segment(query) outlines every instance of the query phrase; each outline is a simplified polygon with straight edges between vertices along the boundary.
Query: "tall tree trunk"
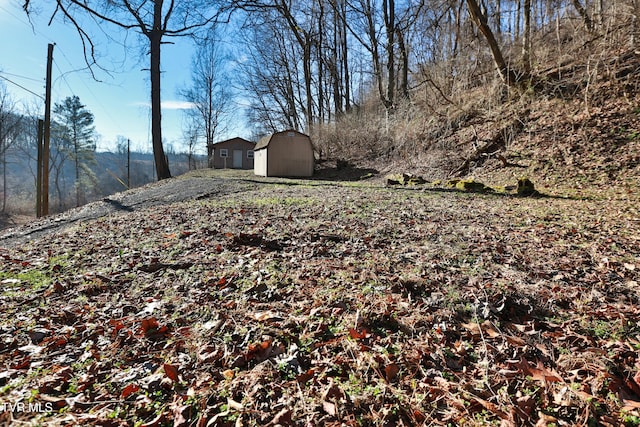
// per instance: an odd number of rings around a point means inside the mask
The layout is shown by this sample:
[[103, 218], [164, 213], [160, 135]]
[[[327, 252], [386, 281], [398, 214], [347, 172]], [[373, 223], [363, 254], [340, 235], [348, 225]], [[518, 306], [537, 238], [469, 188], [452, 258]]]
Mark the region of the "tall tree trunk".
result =
[[497, 34], [500, 35], [502, 34], [502, 17], [501, 4], [501, 0], [496, 0], [495, 13], [495, 20], [496, 24]]
[[336, 117], [341, 117], [344, 111], [342, 101], [342, 64], [340, 63], [339, 50], [342, 48], [340, 30], [340, 19], [338, 15], [339, 12], [336, 4], [332, 2], [333, 8], [333, 45], [331, 50], [330, 67], [330, 72], [333, 95], [333, 106]]
[[161, 70], [160, 66], [161, 52], [161, 42], [163, 30], [162, 25], [162, 7], [163, 1], [156, 0], [154, 6], [154, 21], [152, 30], [148, 34], [150, 41], [150, 69], [151, 91], [151, 122], [152, 143], [157, 175], [158, 180], [166, 179], [171, 177], [168, 163], [163, 146], [161, 126]]
[[375, 12], [371, 4], [371, 0], [366, 0], [365, 4], [367, 9], [363, 12], [366, 16], [368, 37], [370, 45], [371, 46], [366, 48], [370, 51], [372, 57], [373, 73], [375, 75], [379, 98], [386, 108], [390, 108], [390, 103], [385, 94], [382, 67], [379, 50], [379, 41], [374, 16]]
[[400, 57], [401, 61], [400, 76], [399, 93], [405, 100], [409, 100], [408, 76], [409, 62], [408, 53], [404, 39], [404, 35], [398, 27], [397, 36], [399, 48]]
[[493, 56], [494, 62], [503, 81], [509, 86], [516, 86], [518, 82], [517, 76], [511, 68], [507, 64], [498, 45], [498, 43], [494, 35], [487, 22], [486, 16], [482, 13], [476, 0], [467, 0], [468, 9], [473, 20], [482, 34], [485, 36]]
[[80, 207], [80, 170], [79, 163], [80, 161], [79, 156], [78, 141], [74, 136], [74, 144], [75, 176], [75, 183], [76, 203], [76, 207]]
[[386, 49], [387, 57], [387, 81], [386, 102], [385, 104], [388, 109], [393, 107], [395, 103], [395, 82], [396, 78], [395, 71], [395, 32], [396, 28], [395, 19], [395, 0], [383, 0], [383, 15], [387, 39]]
[[524, 16], [523, 33], [523, 44], [522, 55], [523, 69], [526, 74], [529, 74], [531, 69], [531, 4], [531, 0], [524, 0], [523, 12]]
[[351, 110], [350, 71], [348, 59], [348, 45], [347, 36], [346, 13], [346, 7], [345, 2], [341, 2], [342, 6], [342, 12], [346, 18], [341, 20], [340, 24], [341, 36], [342, 67], [343, 69], [343, 82], [342, 82], [344, 93], [344, 100], [345, 110], [348, 114]]
[[306, 103], [305, 120], [306, 132], [310, 133], [314, 118], [313, 113], [312, 84], [311, 61], [311, 42], [308, 34], [305, 34], [305, 42], [303, 48], [303, 71], [306, 96]]
[[2, 206], [2, 212], [6, 212], [7, 194], [7, 170], [6, 152], [4, 148], [1, 153], [2, 157], [3, 179], [3, 190], [2, 195], [3, 193]]
[[640, 37], [640, 0], [633, 0], [633, 14], [632, 19], [633, 25], [631, 37], [630, 41], [632, 48], [636, 46]]
[[520, 35], [520, 26], [521, 12], [522, 8], [521, 5], [522, 1], [521, 0], [517, 0], [516, 18], [515, 21], [514, 39], [518, 39]]
[[325, 121], [326, 113], [328, 113], [328, 109], [325, 104], [325, 86], [326, 78], [324, 68], [323, 47], [324, 49], [324, 35], [326, 34], [325, 19], [325, 5], [323, 0], [318, 1], [318, 23], [316, 40], [314, 42], [316, 52], [317, 68], [317, 109], [317, 122], [322, 123]]
[[585, 8], [580, 2], [580, 0], [572, 0], [572, 2], [575, 8], [578, 13], [582, 18], [587, 29], [590, 33], [593, 29], [593, 23], [588, 13]]

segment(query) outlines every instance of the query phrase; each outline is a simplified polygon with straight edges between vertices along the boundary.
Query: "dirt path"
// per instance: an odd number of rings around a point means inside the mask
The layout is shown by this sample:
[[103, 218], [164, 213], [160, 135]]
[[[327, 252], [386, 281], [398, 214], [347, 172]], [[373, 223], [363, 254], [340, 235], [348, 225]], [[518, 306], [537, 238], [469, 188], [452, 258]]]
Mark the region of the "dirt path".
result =
[[62, 230], [74, 224], [106, 216], [116, 212], [133, 212], [147, 209], [154, 206], [170, 204], [183, 201], [192, 200], [245, 191], [255, 188], [261, 184], [249, 176], [240, 174], [235, 177], [208, 177], [193, 174], [151, 184], [124, 192], [118, 193], [95, 202], [62, 213], [31, 221], [22, 225], [6, 229], [0, 231], [0, 247], [12, 247], [36, 239], [53, 232]]

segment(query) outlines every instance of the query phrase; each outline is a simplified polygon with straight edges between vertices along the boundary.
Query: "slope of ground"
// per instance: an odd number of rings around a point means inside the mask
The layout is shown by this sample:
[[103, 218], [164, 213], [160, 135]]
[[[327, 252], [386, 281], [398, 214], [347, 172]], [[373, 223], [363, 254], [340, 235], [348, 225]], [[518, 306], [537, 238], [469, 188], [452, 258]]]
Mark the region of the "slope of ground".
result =
[[[5, 424], [146, 426], [321, 425], [525, 425], [640, 425], [640, 217], [637, 193], [578, 198], [548, 197], [528, 198], [387, 187], [363, 183], [284, 180], [259, 182], [247, 177], [241, 191], [210, 191], [194, 199], [114, 211], [103, 217], [84, 220], [29, 241], [15, 241], [0, 251], [0, 399], [0, 421]], [[237, 188], [239, 179], [216, 175], [218, 187]], [[157, 184], [156, 190], [175, 188], [176, 179]]]
[[387, 173], [411, 172], [431, 181], [456, 177], [473, 177], [490, 185], [512, 185], [518, 177], [526, 176], [539, 185], [552, 189], [569, 189], [582, 190], [596, 187], [604, 189], [626, 188], [636, 190], [640, 180], [640, 52], [636, 50], [608, 50], [599, 54], [592, 52], [570, 51], [571, 61], [556, 65], [547, 64], [550, 68], [537, 70], [536, 83], [527, 91], [512, 90], [508, 93], [485, 85], [469, 89], [433, 113], [428, 106], [429, 100], [416, 100], [416, 106], [398, 112], [393, 118], [393, 126], [386, 137], [395, 143], [386, 159], [370, 159], [366, 162], [357, 162]]

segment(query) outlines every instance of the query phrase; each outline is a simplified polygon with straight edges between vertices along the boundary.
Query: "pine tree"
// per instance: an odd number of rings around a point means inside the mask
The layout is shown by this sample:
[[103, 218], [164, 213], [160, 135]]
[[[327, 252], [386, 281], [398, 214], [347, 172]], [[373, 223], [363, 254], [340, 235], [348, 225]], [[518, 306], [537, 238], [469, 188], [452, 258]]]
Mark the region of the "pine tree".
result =
[[90, 186], [95, 186], [96, 178], [90, 167], [96, 164], [95, 157], [95, 137], [94, 116], [80, 101], [79, 97], [74, 95], [65, 99], [60, 103], [56, 103], [53, 110], [60, 134], [58, 136], [62, 142], [61, 146], [64, 155], [74, 162], [75, 176], [76, 207], [84, 203], [86, 189]]

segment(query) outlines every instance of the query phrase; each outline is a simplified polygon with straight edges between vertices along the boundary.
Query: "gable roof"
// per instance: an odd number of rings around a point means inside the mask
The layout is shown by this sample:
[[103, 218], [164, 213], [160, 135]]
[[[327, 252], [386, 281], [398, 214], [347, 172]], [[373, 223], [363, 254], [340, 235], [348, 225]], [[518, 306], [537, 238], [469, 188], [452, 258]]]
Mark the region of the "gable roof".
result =
[[216, 142], [212, 145], [216, 145], [228, 143], [233, 142], [243, 142], [255, 145], [255, 142], [250, 141], [240, 137], [237, 137], [233, 138]]
[[286, 133], [291, 132], [297, 133], [299, 135], [308, 137], [309, 136], [298, 131], [292, 129], [288, 129], [283, 131], [274, 133], [261, 138], [254, 148], [256, 151], [260, 149], [266, 148], [274, 137], [278, 135]]

